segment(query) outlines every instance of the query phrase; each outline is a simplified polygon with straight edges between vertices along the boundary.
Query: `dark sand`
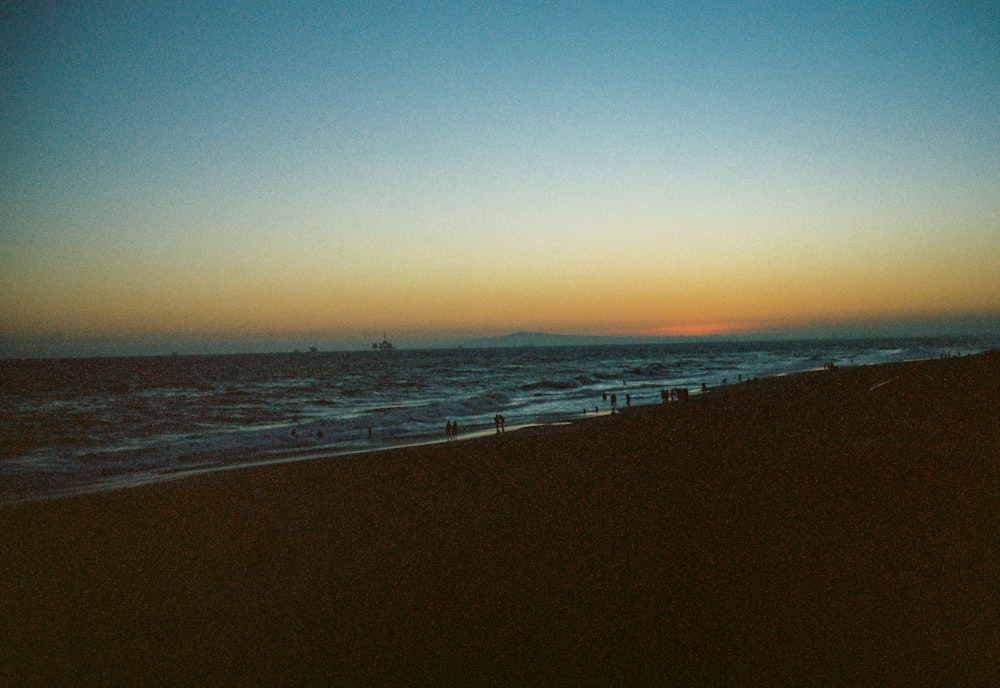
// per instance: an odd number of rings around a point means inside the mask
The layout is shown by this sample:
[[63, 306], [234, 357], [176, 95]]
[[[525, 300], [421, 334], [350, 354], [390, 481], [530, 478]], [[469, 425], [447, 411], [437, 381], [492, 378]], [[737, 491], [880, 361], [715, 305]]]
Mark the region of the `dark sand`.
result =
[[0, 684], [381, 685], [1000, 685], [1000, 353], [980, 356], [819, 372], [749, 383], [685, 403], [635, 408], [618, 416], [458, 443], [218, 473], [144, 488], [0, 509]]

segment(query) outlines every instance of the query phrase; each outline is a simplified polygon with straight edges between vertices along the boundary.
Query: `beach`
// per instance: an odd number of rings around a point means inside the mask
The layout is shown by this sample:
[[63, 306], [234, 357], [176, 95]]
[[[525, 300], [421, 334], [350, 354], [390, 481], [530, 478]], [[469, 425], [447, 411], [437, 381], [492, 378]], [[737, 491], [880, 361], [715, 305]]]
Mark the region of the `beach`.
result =
[[0, 685], [665, 685], [996, 685], [1000, 680], [1000, 352], [935, 360], [840, 368], [742, 382], [681, 402], [632, 407], [618, 414], [446, 443], [213, 473], [144, 487], [0, 508]]

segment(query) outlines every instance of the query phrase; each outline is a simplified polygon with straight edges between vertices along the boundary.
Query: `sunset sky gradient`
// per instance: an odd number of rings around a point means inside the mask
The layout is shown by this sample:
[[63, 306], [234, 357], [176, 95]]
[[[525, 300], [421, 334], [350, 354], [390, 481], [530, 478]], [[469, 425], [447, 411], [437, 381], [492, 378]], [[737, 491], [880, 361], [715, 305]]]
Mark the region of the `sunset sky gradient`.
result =
[[0, 11], [0, 356], [367, 346], [385, 330], [402, 345], [524, 330], [615, 335], [687, 335], [777, 332], [883, 322], [1000, 321], [1000, 5], [993, 2], [544, 3], [263, 3], [214, 1], [183, 3], [6, 3]]

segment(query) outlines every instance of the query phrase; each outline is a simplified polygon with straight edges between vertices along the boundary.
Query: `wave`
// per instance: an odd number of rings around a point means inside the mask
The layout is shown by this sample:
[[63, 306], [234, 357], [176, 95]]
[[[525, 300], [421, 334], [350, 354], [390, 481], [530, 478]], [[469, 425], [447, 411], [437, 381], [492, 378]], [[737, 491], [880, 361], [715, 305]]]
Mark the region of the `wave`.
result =
[[522, 385], [517, 389], [524, 391], [559, 391], [578, 388], [582, 384], [577, 380], [544, 380], [536, 382]]
[[256, 392], [245, 390], [230, 390], [205, 396], [200, 402], [204, 405], [238, 405], [263, 401], [264, 397]]
[[427, 432], [450, 419], [462, 418], [466, 425], [482, 423], [493, 415], [510, 407], [512, 403], [511, 397], [503, 392], [487, 392], [456, 399], [439, 399], [419, 404], [372, 408], [358, 418], [362, 421], [366, 418], [381, 427], [383, 431], [404, 434], [408, 432]]

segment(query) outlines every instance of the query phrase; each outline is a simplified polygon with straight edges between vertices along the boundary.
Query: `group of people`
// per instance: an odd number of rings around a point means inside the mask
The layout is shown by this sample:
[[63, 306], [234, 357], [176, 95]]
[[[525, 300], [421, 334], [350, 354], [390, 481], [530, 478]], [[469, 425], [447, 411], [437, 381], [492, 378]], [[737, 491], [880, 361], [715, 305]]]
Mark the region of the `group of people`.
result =
[[[457, 421], [446, 421], [446, 437], [448, 442], [455, 440], [459, 433], [458, 425]], [[501, 414], [496, 414], [494, 417], [494, 421], [496, 429], [496, 433], [500, 434], [505, 432], [505, 417]]]
[[661, 400], [665, 403], [672, 401], [688, 400], [688, 390], [685, 388], [675, 388], [667, 390], [667, 389], [661, 391]]
[[[617, 395], [613, 393], [610, 395], [611, 413], [615, 414], [617, 410]], [[631, 395], [626, 393], [626, 406], [631, 408]], [[605, 391], [602, 395], [602, 400], [607, 401], [608, 399], [608, 395]]]
[[[617, 394], [611, 394], [610, 397], [611, 409], [611, 413], [614, 414], [617, 408]], [[602, 392], [602, 401], [608, 401], [608, 396], [607, 392]]]
[[[683, 401], [688, 399], [689, 394], [687, 388], [662, 389], [660, 396], [663, 403], [674, 401]], [[456, 440], [459, 432], [457, 421], [447, 421], [446, 426], [446, 436], [448, 441]], [[610, 399], [611, 413], [616, 414], [618, 403], [617, 394], [604, 392], [601, 397], [606, 403]], [[494, 420], [497, 435], [505, 432], [505, 417], [501, 414], [495, 414]], [[631, 394], [626, 394], [626, 406], [631, 408]], [[595, 406], [595, 412], [600, 411]]]

